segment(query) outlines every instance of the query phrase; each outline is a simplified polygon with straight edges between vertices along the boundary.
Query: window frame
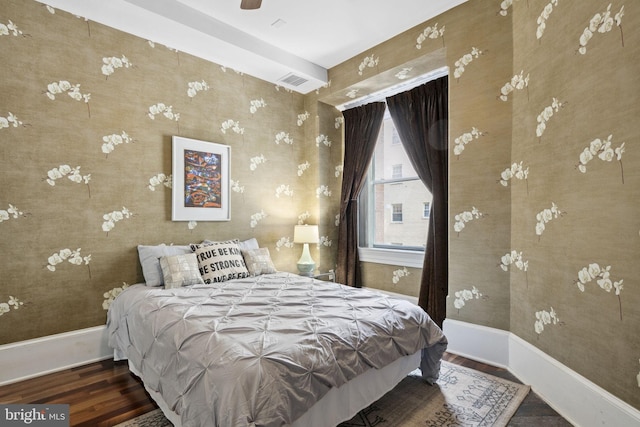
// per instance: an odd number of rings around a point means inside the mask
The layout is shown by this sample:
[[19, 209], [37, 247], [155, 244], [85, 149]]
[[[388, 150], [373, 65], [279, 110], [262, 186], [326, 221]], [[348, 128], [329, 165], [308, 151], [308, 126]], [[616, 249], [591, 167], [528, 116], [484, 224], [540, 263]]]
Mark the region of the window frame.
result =
[[[374, 208], [372, 205], [375, 199], [373, 196], [374, 186], [369, 184], [373, 176], [373, 168], [370, 167], [367, 173], [367, 177], [358, 199], [360, 204], [368, 204], [367, 209], [358, 209], [358, 247], [359, 261], [364, 262], [418, 268], [422, 268], [424, 263], [425, 247], [419, 246], [396, 246], [376, 244], [367, 245], [367, 242], [373, 242], [373, 235], [374, 231], [369, 226], [370, 219], [366, 212]], [[404, 177], [399, 179], [379, 180], [372, 183], [375, 184], [389, 184], [400, 183], [410, 181], [421, 180], [417, 177]]]

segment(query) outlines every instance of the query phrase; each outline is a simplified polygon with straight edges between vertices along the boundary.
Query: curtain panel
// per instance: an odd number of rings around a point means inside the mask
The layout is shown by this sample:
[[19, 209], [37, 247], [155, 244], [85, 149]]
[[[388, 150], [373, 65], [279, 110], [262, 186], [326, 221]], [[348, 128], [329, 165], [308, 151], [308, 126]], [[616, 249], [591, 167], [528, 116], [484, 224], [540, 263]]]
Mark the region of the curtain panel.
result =
[[344, 137], [344, 152], [343, 177], [341, 190], [336, 276], [336, 282], [355, 287], [361, 287], [361, 276], [358, 252], [358, 196], [363, 186], [374, 151], [386, 108], [385, 102], [375, 102], [343, 111], [345, 136]]
[[410, 90], [387, 98], [387, 106], [403, 145], [417, 174], [432, 194], [433, 200], [430, 207], [429, 226], [422, 272], [419, 300], [419, 304], [441, 328], [446, 315], [446, 298], [448, 294], [448, 77], [445, 76]]

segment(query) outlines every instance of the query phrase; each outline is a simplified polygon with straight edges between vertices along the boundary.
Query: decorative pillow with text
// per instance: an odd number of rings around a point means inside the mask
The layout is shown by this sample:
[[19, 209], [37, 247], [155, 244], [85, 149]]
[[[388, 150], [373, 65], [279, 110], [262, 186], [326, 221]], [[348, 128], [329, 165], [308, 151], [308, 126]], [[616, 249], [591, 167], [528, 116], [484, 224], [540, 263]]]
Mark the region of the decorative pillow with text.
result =
[[200, 273], [205, 283], [210, 284], [223, 282], [229, 280], [249, 277], [250, 276], [240, 249], [237, 240], [230, 240], [232, 241], [215, 242], [205, 245], [191, 245], [197, 259]]

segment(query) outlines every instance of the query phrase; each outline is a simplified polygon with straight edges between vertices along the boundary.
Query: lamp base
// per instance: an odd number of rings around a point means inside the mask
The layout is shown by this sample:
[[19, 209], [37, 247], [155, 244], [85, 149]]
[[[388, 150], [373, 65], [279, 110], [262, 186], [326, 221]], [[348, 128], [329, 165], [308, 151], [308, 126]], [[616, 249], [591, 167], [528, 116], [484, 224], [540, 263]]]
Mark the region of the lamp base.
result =
[[311, 277], [315, 269], [315, 261], [310, 257], [309, 247], [308, 243], [304, 243], [302, 255], [298, 261], [297, 266], [299, 273], [299, 275]]
[[303, 276], [312, 277], [315, 269], [315, 263], [298, 263], [297, 266], [299, 273], [299, 275]]

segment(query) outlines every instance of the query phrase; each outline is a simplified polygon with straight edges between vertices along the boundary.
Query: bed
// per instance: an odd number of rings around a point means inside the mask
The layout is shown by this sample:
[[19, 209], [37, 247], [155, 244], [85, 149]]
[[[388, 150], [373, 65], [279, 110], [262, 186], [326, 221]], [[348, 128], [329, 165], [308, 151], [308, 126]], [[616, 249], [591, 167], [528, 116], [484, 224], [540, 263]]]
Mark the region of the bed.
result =
[[146, 388], [171, 422], [183, 427], [214, 426], [276, 426], [333, 427], [342, 421], [347, 420], [391, 389], [409, 372], [420, 366], [425, 381], [434, 382], [438, 376], [441, 357], [447, 346], [447, 340], [440, 329], [421, 308], [407, 301], [365, 289], [359, 289], [284, 272], [276, 272], [214, 283], [167, 289], [139, 284], [126, 288], [109, 307], [107, 324], [109, 339], [116, 360], [128, 360], [131, 371], [141, 378]]

